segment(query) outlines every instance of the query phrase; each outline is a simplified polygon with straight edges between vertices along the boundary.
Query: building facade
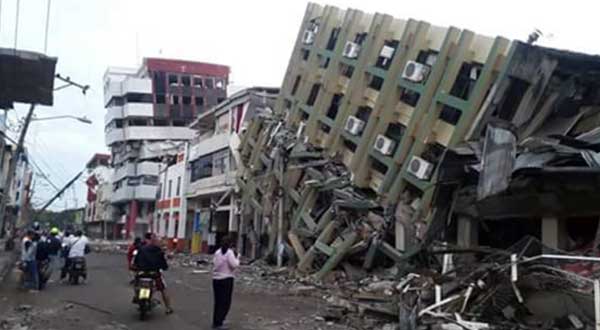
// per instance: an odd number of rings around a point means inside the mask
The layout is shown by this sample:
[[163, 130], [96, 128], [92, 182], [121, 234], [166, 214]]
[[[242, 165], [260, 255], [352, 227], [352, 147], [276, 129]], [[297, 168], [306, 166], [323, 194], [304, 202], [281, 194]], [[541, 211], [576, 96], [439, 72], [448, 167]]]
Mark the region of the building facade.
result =
[[131, 237], [133, 233], [140, 235], [149, 230], [149, 226], [152, 219], [159, 186], [159, 173], [160, 163], [167, 157], [176, 155], [180, 146], [193, 137], [193, 131], [187, 126], [202, 112], [226, 98], [229, 70], [227, 66], [197, 62], [154, 58], [146, 58], [141, 68], [109, 68], [104, 77], [105, 87], [104, 91], [106, 112], [105, 119], [105, 143], [110, 147], [114, 174], [112, 179], [113, 189], [111, 201], [115, 209], [115, 215], [122, 237]]
[[238, 233], [237, 211], [238, 207], [235, 189], [235, 181], [237, 173], [237, 148], [239, 144], [239, 134], [246, 129], [249, 123], [255, 116], [263, 111], [271, 112], [278, 92], [276, 88], [255, 87], [239, 91], [199, 116], [189, 127], [194, 130], [195, 136], [186, 146], [181, 148], [177, 156], [171, 158], [169, 163], [161, 169], [161, 197], [156, 205], [157, 215], [154, 230], [167, 241], [169, 247], [179, 250], [189, 250], [193, 253], [208, 252], [226, 235]]
[[113, 209], [111, 204], [112, 186], [112, 178], [113, 172], [110, 166], [110, 155], [106, 154], [95, 154], [86, 165], [88, 176], [86, 180], [87, 189], [87, 201], [85, 209], [84, 221], [87, 235], [94, 238], [113, 239], [118, 237], [119, 231], [114, 224]]

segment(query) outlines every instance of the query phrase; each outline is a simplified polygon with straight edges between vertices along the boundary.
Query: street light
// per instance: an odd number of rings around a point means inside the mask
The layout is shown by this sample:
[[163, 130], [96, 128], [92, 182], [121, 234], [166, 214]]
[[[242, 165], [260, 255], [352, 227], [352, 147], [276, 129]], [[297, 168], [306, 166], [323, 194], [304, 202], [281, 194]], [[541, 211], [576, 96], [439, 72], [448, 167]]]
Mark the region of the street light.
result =
[[62, 115], [60, 116], [55, 116], [39, 118], [32, 118], [31, 121], [37, 121], [52, 120], [57, 119], [68, 118], [75, 119], [83, 123], [88, 124], [92, 124], [92, 121], [86, 117], [80, 117], [69, 115]]

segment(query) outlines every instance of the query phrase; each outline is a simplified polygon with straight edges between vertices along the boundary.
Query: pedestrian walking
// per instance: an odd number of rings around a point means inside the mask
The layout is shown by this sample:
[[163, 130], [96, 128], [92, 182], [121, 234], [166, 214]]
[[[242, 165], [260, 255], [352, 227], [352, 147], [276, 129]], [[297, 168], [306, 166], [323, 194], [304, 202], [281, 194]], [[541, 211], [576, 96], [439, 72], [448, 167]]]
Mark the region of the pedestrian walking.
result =
[[31, 230], [28, 230], [21, 243], [21, 260], [24, 272], [24, 280], [23, 285], [25, 289], [28, 289], [32, 292], [37, 292], [39, 287], [39, 275], [37, 267], [36, 258], [36, 244], [34, 240], [35, 231]]
[[232, 246], [228, 237], [225, 237], [222, 241], [219, 249], [214, 253], [213, 260], [213, 284], [214, 300], [213, 323], [212, 325], [213, 329], [226, 329], [224, 322], [231, 306], [234, 283], [234, 275], [236, 270], [239, 266], [239, 257]]
[[55, 227], [50, 230], [50, 235], [48, 239], [48, 250], [50, 263], [48, 273], [48, 279], [50, 279], [53, 273], [60, 268], [61, 257], [62, 247], [62, 242], [59, 236], [59, 229]]

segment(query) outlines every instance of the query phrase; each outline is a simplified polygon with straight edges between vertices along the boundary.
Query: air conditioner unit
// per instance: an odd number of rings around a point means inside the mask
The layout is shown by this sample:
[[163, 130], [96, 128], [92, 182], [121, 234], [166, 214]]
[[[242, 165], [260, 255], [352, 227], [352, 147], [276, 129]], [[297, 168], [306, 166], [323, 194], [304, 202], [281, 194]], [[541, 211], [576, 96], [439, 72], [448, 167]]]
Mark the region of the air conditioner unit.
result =
[[310, 30], [305, 30], [302, 38], [302, 42], [307, 45], [309, 45], [313, 43], [315, 38], [315, 32], [314, 32]]
[[358, 57], [361, 47], [359, 44], [349, 41], [347, 41], [344, 47], [342, 55], [347, 58], [354, 59], [358, 58]]
[[391, 59], [393, 57], [395, 50], [395, 48], [385, 45], [384, 45], [381, 50], [379, 56], [387, 59]]
[[424, 180], [429, 180], [433, 171], [433, 165], [427, 161], [417, 156], [413, 156], [411, 159], [407, 169], [407, 171], [419, 179]]
[[388, 138], [383, 135], [379, 134], [376, 139], [374, 147], [376, 150], [385, 155], [391, 155], [393, 152], [395, 146], [395, 142], [392, 140]]
[[363, 130], [365, 126], [365, 122], [362, 120], [354, 116], [349, 116], [346, 122], [345, 126], [345, 130], [349, 133], [353, 135], [357, 135], [361, 133]]
[[419, 83], [425, 81], [429, 73], [430, 69], [427, 65], [423, 64], [413, 61], [408, 61], [404, 69], [402, 74], [402, 78], [415, 82]]

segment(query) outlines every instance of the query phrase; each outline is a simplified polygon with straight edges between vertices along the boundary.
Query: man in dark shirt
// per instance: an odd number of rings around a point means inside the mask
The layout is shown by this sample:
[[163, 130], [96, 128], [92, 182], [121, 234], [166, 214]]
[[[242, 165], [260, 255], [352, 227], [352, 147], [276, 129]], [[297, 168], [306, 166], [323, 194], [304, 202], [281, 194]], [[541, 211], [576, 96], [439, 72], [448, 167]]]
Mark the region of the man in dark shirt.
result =
[[167, 315], [173, 313], [173, 309], [171, 308], [170, 299], [167, 292], [165, 282], [161, 272], [168, 269], [168, 265], [163, 251], [159, 245], [159, 242], [155, 235], [151, 233], [147, 233], [145, 236], [145, 243], [142, 247], [138, 249], [137, 253], [134, 258], [135, 271], [147, 273], [152, 273], [155, 280], [155, 286], [157, 290], [161, 292]]

